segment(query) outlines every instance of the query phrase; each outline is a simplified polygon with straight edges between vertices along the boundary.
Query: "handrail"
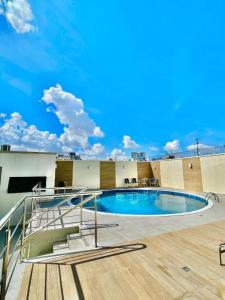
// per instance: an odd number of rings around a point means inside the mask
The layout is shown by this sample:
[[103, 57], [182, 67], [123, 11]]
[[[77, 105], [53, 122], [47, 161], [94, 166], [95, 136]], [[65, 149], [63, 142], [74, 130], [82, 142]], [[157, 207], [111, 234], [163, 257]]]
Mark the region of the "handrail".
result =
[[[66, 199], [64, 199], [54, 206], [49, 209], [48, 211], [44, 211], [43, 213], [39, 214], [38, 214], [30, 219], [26, 221], [26, 225], [27, 224], [32, 221], [36, 219], [41, 217], [47, 213], [51, 212], [51, 211], [60, 206], [66, 202], [70, 201], [68, 199], [67, 197]], [[71, 199], [72, 199], [78, 196], [85, 196], [90, 195], [91, 192], [92, 194], [95, 193], [90, 191], [89, 193], [81, 192], [76, 193], [72, 194], [67, 194], [67, 196], [72, 196]], [[60, 197], [60, 196], [64, 198], [65, 198], [65, 193], [64, 195], [58, 194], [60, 195], [54, 195], [54, 197], [52, 198]]]
[[[45, 224], [36, 230], [37, 231], [32, 232], [26, 236], [24, 237], [24, 241], [28, 240], [27, 239], [41, 231], [48, 226], [60, 219], [64, 216], [69, 213], [73, 210], [77, 209], [77, 208], [82, 206], [101, 194], [103, 193], [101, 192], [95, 192], [90, 195], [92, 196], [90, 196], [68, 210], [60, 215], [49, 222]], [[66, 200], [68, 201], [72, 200], [74, 197], [74, 196], [72, 197], [68, 197], [70, 198]], [[82, 192], [80, 195], [84, 195]]]
[[[16, 210], [23, 204], [26, 199], [31, 198], [36, 198], [43, 197], [41, 198], [48, 197], [55, 197], [58, 195], [49, 194], [45, 194], [47, 195], [26, 195], [21, 198], [8, 212], [0, 221], [0, 230], [5, 226]], [[81, 187], [75, 187], [75, 186], [71, 188], [79, 188]], [[83, 189], [87, 189], [87, 187], [82, 187]], [[46, 188], [49, 189], [54, 189], [52, 188]], [[66, 188], [69, 189], [71, 189], [70, 188]], [[43, 189], [45, 189], [44, 187]]]
[[[102, 193], [92, 192], [86, 192], [87, 186], [81, 187], [74, 186], [68, 187], [40, 188], [39, 182], [32, 190], [33, 193], [23, 196], [8, 212], [0, 221], [0, 231], [5, 230], [6, 227], [5, 238], [5, 244], [1, 250], [0, 256], [3, 256], [3, 264], [1, 265], [0, 290], [0, 300], [5, 299], [7, 289], [17, 261], [20, 253], [22, 259], [23, 242], [25, 238], [25, 233], [27, 213], [27, 204], [29, 209], [28, 214], [33, 213], [34, 205], [37, 206], [37, 201], [45, 198], [49, 198], [49, 199], [57, 197], [60, 198], [62, 197], [67, 199], [60, 201], [61, 204], [77, 196], [89, 195], [92, 194], [90, 197], [86, 198], [84, 202], [78, 205], [82, 205], [94, 198], [94, 196], [96, 200], [97, 195]], [[11, 250], [11, 243], [12, 239], [15, 234], [21, 223], [22, 223], [22, 230], [13, 247]], [[15, 227], [11, 233], [12, 218], [19, 217], [16, 221]], [[14, 261], [13, 256], [17, 247], [20, 247], [19, 252], [17, 255], [16, 261]], [[52, 190], [56, 191], [65, 190], [66, 193], [60, 193], [58, 194], [52, 193]], [[60, 218], [70, 212], [69, 211], [59, 216]], [[11, 271], [9, 275], [7, 270], [9, 270], [11, 265]], [[45, 228], [49, 224], [45, 224], [43, 227]], [[9, 253], [11, 253], [11, 257], [9, 259]], [[54, 222], [59, 219], [57, 217], [54, 221]], [[46, 192], [45, 194], [41, 194], [41, 192]], [[71, 192], [66, 192], [71, 189]], [[97, 237], [97, 232], [94, 236]], [[74, 192], [73, 190], [78, 190], [78, 191]], [[73, 207], [70, 211], [75, 208]], [[20, 216], [17, 214], [20, 213]]]
[[205, 200], [209, 200], [212, 195], [216, 201], [219, 202], [219, 197], [216, 193], [210, 192], [207, 194], [206, 193]]
[[88, 187], [86, 186], [73, 186], [57, 187], [38, 187], [37, 188], [38, 184], [31, 190], [34, 192], [38, 191], [43, 192], [43, 190], [66, 190], [64, 189], [68, 190], [79, 189], [77, 190], [84, 191], [88, 189]]

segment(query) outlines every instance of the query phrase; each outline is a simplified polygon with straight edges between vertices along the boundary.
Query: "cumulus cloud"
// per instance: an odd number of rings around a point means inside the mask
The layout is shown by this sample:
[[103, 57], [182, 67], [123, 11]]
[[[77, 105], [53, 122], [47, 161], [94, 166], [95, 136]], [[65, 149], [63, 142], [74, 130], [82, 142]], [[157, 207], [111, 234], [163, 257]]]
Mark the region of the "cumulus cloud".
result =
[[125, 153], [125, 152], [120, 149], [114, 148], [116, 149], [113, 149], [110, 155], [110, 159], [111, 158], [114, 160], [118, 160], [122, 161], [123, 160], [127, 160], [128, 158]]
[[102, 131], [89, 116], [85, 111], [83, 101], [72, 94], [63, 90], [61, 86], [57, 83], [56, 87], [50, 87], [49, 89], [45, 90], [42, 99], [47, 105], [51, 105], [47, 109], [47, 111], [54, 112], [57, 117], [62, 125], [64, 125], [64, 133], [60, 136], [60, 140], [65, 147], [74, 148], [79, 147], [84, 148], [88, 148], [88, 137], [102, 137], [105, 135]]
[[13, 149], [16, 150], [41, 151], [59, 151], [62, 146], [56, 135], [51, 133], [47, 131], [41, 131], [34, 125], [28, 125], [26, 121], [24, 121], [22, 117], [19, 113], [15, 112], [5, 119], [4, 122], [0, 128], [0, 144], [11, 144]]
[[0, 113], [0, 118], [2, 119], [6, 117], [7, 115], [4, 113]]
[[154, 146], [149, 146], [149, 150], [153, 152], [155, 152], [159, 151], [159, 148]]
[[4, 113], [0, 113], [0, 144], [11, 144], [14, 150], [43, 151], [66, 152], [78, 151], [87, 156], [94, 156], [96, 157], [104, 152], [104, 148], [99, 142], [90, 147], [88, 137], [102, 137], [105, 135], [102, 131], [88, 115], [84, 110], [83, 101], [71, 94], [62, 90], [61, 86], [57, 85], [57, 86], [44, 91], [44, 95], [42, 99], [47, 105], [50, 105], [47, 110], [55, 113], [60, 123], [64, 125], [63, 133], [58, 136], [55, 134], [48, 131], [41, 131], [34, 125], [27, 123], [17, 111], [8, 116]]
[[139, 146], [130, 136], [126, 135], [124, 135], [123, 140], [123, 147], [126, 149], [138, 148]]
[[30, 32], [35, 30], [35, 28], [32, 23], [33, 17], [32, 11], [29, 2], [26, 0], [3, 0], [0, 5], [0, 14], [4, 15], [5, 16], [7, 20], [17, 33], [25, 33]]
[[[193, 150], [196, 150], [197, 149], [197, 145], [196, 144], [192, 144], [192, 145], [187, 146], [187, 150], [191, 150], [189, 151]], [[198, 144], [198, 149], [210, 148], [210, 146], [205, 144], [200, 144], [202, 143]]]
[[100, 129], [101, 128], [97, 126], [96, 128], [95, 126], [94, 132], [93, 130], [94, 136], [102, 138], [103, 136], [104, 138], [104, 132]]
[[89, 159], [94, 159], [99, 158], [103, 153], [104, 155], [105, 148], [104, 150], [104, 146], [100, 143], [95, 143], [97, 144], [91, 145], [93, 146], [89, 148], [84, 150], [85, 151], [81, 151], [80, 153], [82, 157], [82, 158]]
[[173, 140], [175, 141], [171, 141], [167, 142], [165, 146], [164, 145], [164, 150], [168, 152], [176, 152], [178, 151], [180, 147], [180, 143], [179, 140]]

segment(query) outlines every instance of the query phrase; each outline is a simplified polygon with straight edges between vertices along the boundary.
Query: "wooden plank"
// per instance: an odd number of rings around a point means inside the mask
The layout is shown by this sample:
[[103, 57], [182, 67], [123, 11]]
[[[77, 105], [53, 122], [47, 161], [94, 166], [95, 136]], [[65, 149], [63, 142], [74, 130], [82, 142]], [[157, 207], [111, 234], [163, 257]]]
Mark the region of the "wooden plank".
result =
[[76, 279], [74, 278], [71, 266], [65, 265], [61, 265], [60, 267], [60, 271], [62, 283], [63, 294], [63, 298], [67, 300], [79, 300], [79, 298], [76, 287], [75, 282]]
[[[42, 264], [35, 264], [33, 267], [32, 279], [30, 287], [29, 298], [29, 300], [30, 300], [41, 299], [39, 300], [45, 299], [45, 273], [46, 265]], [[37, 284], [38, 281], [38, 286]]]
[[100, 164], [100, 188], [103, 189], [112, 189], [116, 187], [116, 177], [115, 162], [113, 161], [101, 161]]
[[29, 287], [32, 276], [32, 272], [33, 266], [32, 264], [28, 264], [26, 268], [25, 269], [23, 279], [21, 284], [20, 291], [18, 296], [18, 300], [22, 300], [27, 299], [27, 298], [29, 295]]
[[47, 271], [46, 290], [46, 299], [49, 300], [61, 300], [63, 299], [62, 295], [62, 291], [60, 278], [59, 267], [57, 264], [48, 264], [47, 267]]

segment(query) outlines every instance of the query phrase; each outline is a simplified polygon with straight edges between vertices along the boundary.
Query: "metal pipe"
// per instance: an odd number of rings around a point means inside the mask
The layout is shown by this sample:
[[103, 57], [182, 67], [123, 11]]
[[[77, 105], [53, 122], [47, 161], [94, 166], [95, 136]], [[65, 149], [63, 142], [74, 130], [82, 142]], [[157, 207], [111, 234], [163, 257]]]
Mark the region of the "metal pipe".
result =
[[98, 243], [97, 242], [98, 238], [97, 233], [98, 235], [97, 228], [97, 204], [96, 195], [95, 197], [95, 247], [97, 248], [98, 247]]
[[[88, 202], [98, 195], [99, 195], [103, 192], [97, 192], [95, 193], [94, 193], [90, 196], [84, 200], [83, 199], [83, 203], [80, 203], [76, 205], [59, 216], [49, 222], [48, 222], [42, 226], [37, 230], [27, 235], [24, 239], [25, 240], [26, 240], [31, 236], [36, 234], [41, 231], [48, 226], [60, 219], [64, 216], [69, 213], [73, 210]], [[70, 200], [74, 197], [72, 197], [68, 200]]]
[[[80, 210], [80, 223], [82, 226], [83, 220], [83, 205], [81, 205]], [[81, 194], [81, 204], [83, 201], [83, 197]]]
[[1, 291], [0, 300], [4, 300], [6, 295], [7, 285], [7, 281], [8, 263], [9, 258], [10, 242], [10, 237], [11, 231], [9, 227], [10, 227], [10, 224], [8, 224], [8, 228], [6, 229], [5, 242], [6, 248], [3, 259], [2, 275], [1, 284]]
[[23, 248], [25, 235], [26, 221], [26, 199], [24, 202], [23, 218], [22, 230], [21, 241], [20, 256], [20, 260], [24, 259], [23, 258]]
[[[52, 208], [54, 209], [60, 206], [66, 202], [67, 202], [69, 197], [72, 197], [73, 198], [77, 196], [82, 196], [82, 202], [83, 200], [83, 195], [88, 195], [92, 194], [92, 192], [88, 193], [83, 193], [82, 191], [82, 195], [79, 191], [79, 193], [67, 194], [66, 195], [67, 198], [62, 200], [63, 201], [61, 201], [56, 205]], [[40, 214], [36, 214], [38, 215], [34, 216], [25, 222], [28, 223], [31, 221], [41, 217], [47, 213], [47, 211], [45, 211]], [[62, 196], [62, 194], [59, 196], [64, 198], [65, 197], [64, 193]], [[48, 213], [50, 210], [52, 209], [48, 210]], [[42, 197], [44, 197], [43, 194]]]

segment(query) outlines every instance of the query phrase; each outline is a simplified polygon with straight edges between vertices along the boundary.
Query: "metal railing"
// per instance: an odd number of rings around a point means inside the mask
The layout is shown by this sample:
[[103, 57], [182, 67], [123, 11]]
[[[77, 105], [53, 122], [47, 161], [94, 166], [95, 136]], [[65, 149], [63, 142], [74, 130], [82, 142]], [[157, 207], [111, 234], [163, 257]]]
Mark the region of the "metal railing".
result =
[[[23, 241], [23, 242], [30, 238], [30, 237], [35, 235], [46, 228], [50, 225], [54, 223], [68, 214], [72, 211], [78, 208], [83, 208], [83, 206], [89, 202], [94, 199], [95, 204], [94, 205], [95, 211], [97, 211], [97, 207], [96, 198], [103, 192], [95, 192], [91, 191], [86, 193], [85, 192], [77, 193], [73, 194], [72, 196], [68, 197], [62, 201], [58, 204], [54, 206], [49, 210], [47, 211], [48, 212], [60, 206], [66, 202], [71, 201], [74, 197], [79, 197], [84, 200], [82, 200], [77, 204], [73, 206], [58, 216], [54, 218], [50, 221], [41, 226], [36, 230], [24, 236]], [[31, 219], [26, 222], [24, 222], [23, 231], [25, 232], [26, 227], [25, 226], [26, 223], [29, 223], [35, 219], [39, 218], [45, 214], [47, 213], [43, 211], [39, 216], [39, 214], [31, 218]], [[97, 235], [97, 214], [95, 217], [95, 235]], [[82, 225], [82, 220], [83, 210], [81, 209], [80, 215], [82, 216], [80, 218], [81, 222], [80, 222]], [[85, 196], [90, 196], [85, 199], [82, 198]], [[97, 248], [97, 239], [95, 239], [96, 241], [95, 245]]]
[[[0, 300], [4, 300], [6, 295], [7, 290], [18, 260], [22, 258], [22, 251], [24, 243], [30, 236], [42, 230], [64, 216], [72, 210], [80, 207], [80, 220], [82, 223], [82, 210], [83, 206], [94, 198], [95, 200], [95, 209], [97, 212], [97, 207], [96, 200], [97, 196], [101, 194], [101, 192], [85, 192], [88, 187], [75, 187], [75, 186], [63, 188], [41, 188], [40, 185], [36, 185], [33, 189], [33, 194], [24, 196], [15, 206], [13, 206], [10, 210], [0, 221], [0, 233], [4, 235], [4, 243], [2, 248], [0, 251], [0, 270], [1, 274], [0, 281]], [[60, 203], [60, 205], [64, 204], [65, 202], [79, 196], [81, 200], [79, 204], [74, 206], [56, 218], [46, 224], [34, 232], [33, 232], [26, 236], [26, 230], [33, 218], [33, 214], [39, 215], [37, 212], [39, 204], [42, 199], [46, 200], [65, 198]], [[97, 247], [97, 213], [95, 213], [95, 244]], [[90, 196], [83, 200], [83, 196]], [[59, 203], [53, 206], [58, 208]], [[76, 192], [73, 190], [79, 190]], [[49, 190], [51, 193], [47, 193]], [[55, 193], [56, 191], [61, 193]]]
[[191, 157], [208, 155], [223, 154], [225, 153], [225, 145], [220, 145], [222, 146], [214, 146], [202, 147], [197, 149], [189, 150], [181, 152], [170, 153], [166, 153], [152, 157], [152, 160], [171, 159], [178, 158]]
[[211, 192], [207, 194], [206, 194], [205, 199], [206, 201], [211, 200], [209, 199], [213, 197], [215, 201], [216, 200], [218, 203], [219, 201], [219, 196], [215, 193]]

